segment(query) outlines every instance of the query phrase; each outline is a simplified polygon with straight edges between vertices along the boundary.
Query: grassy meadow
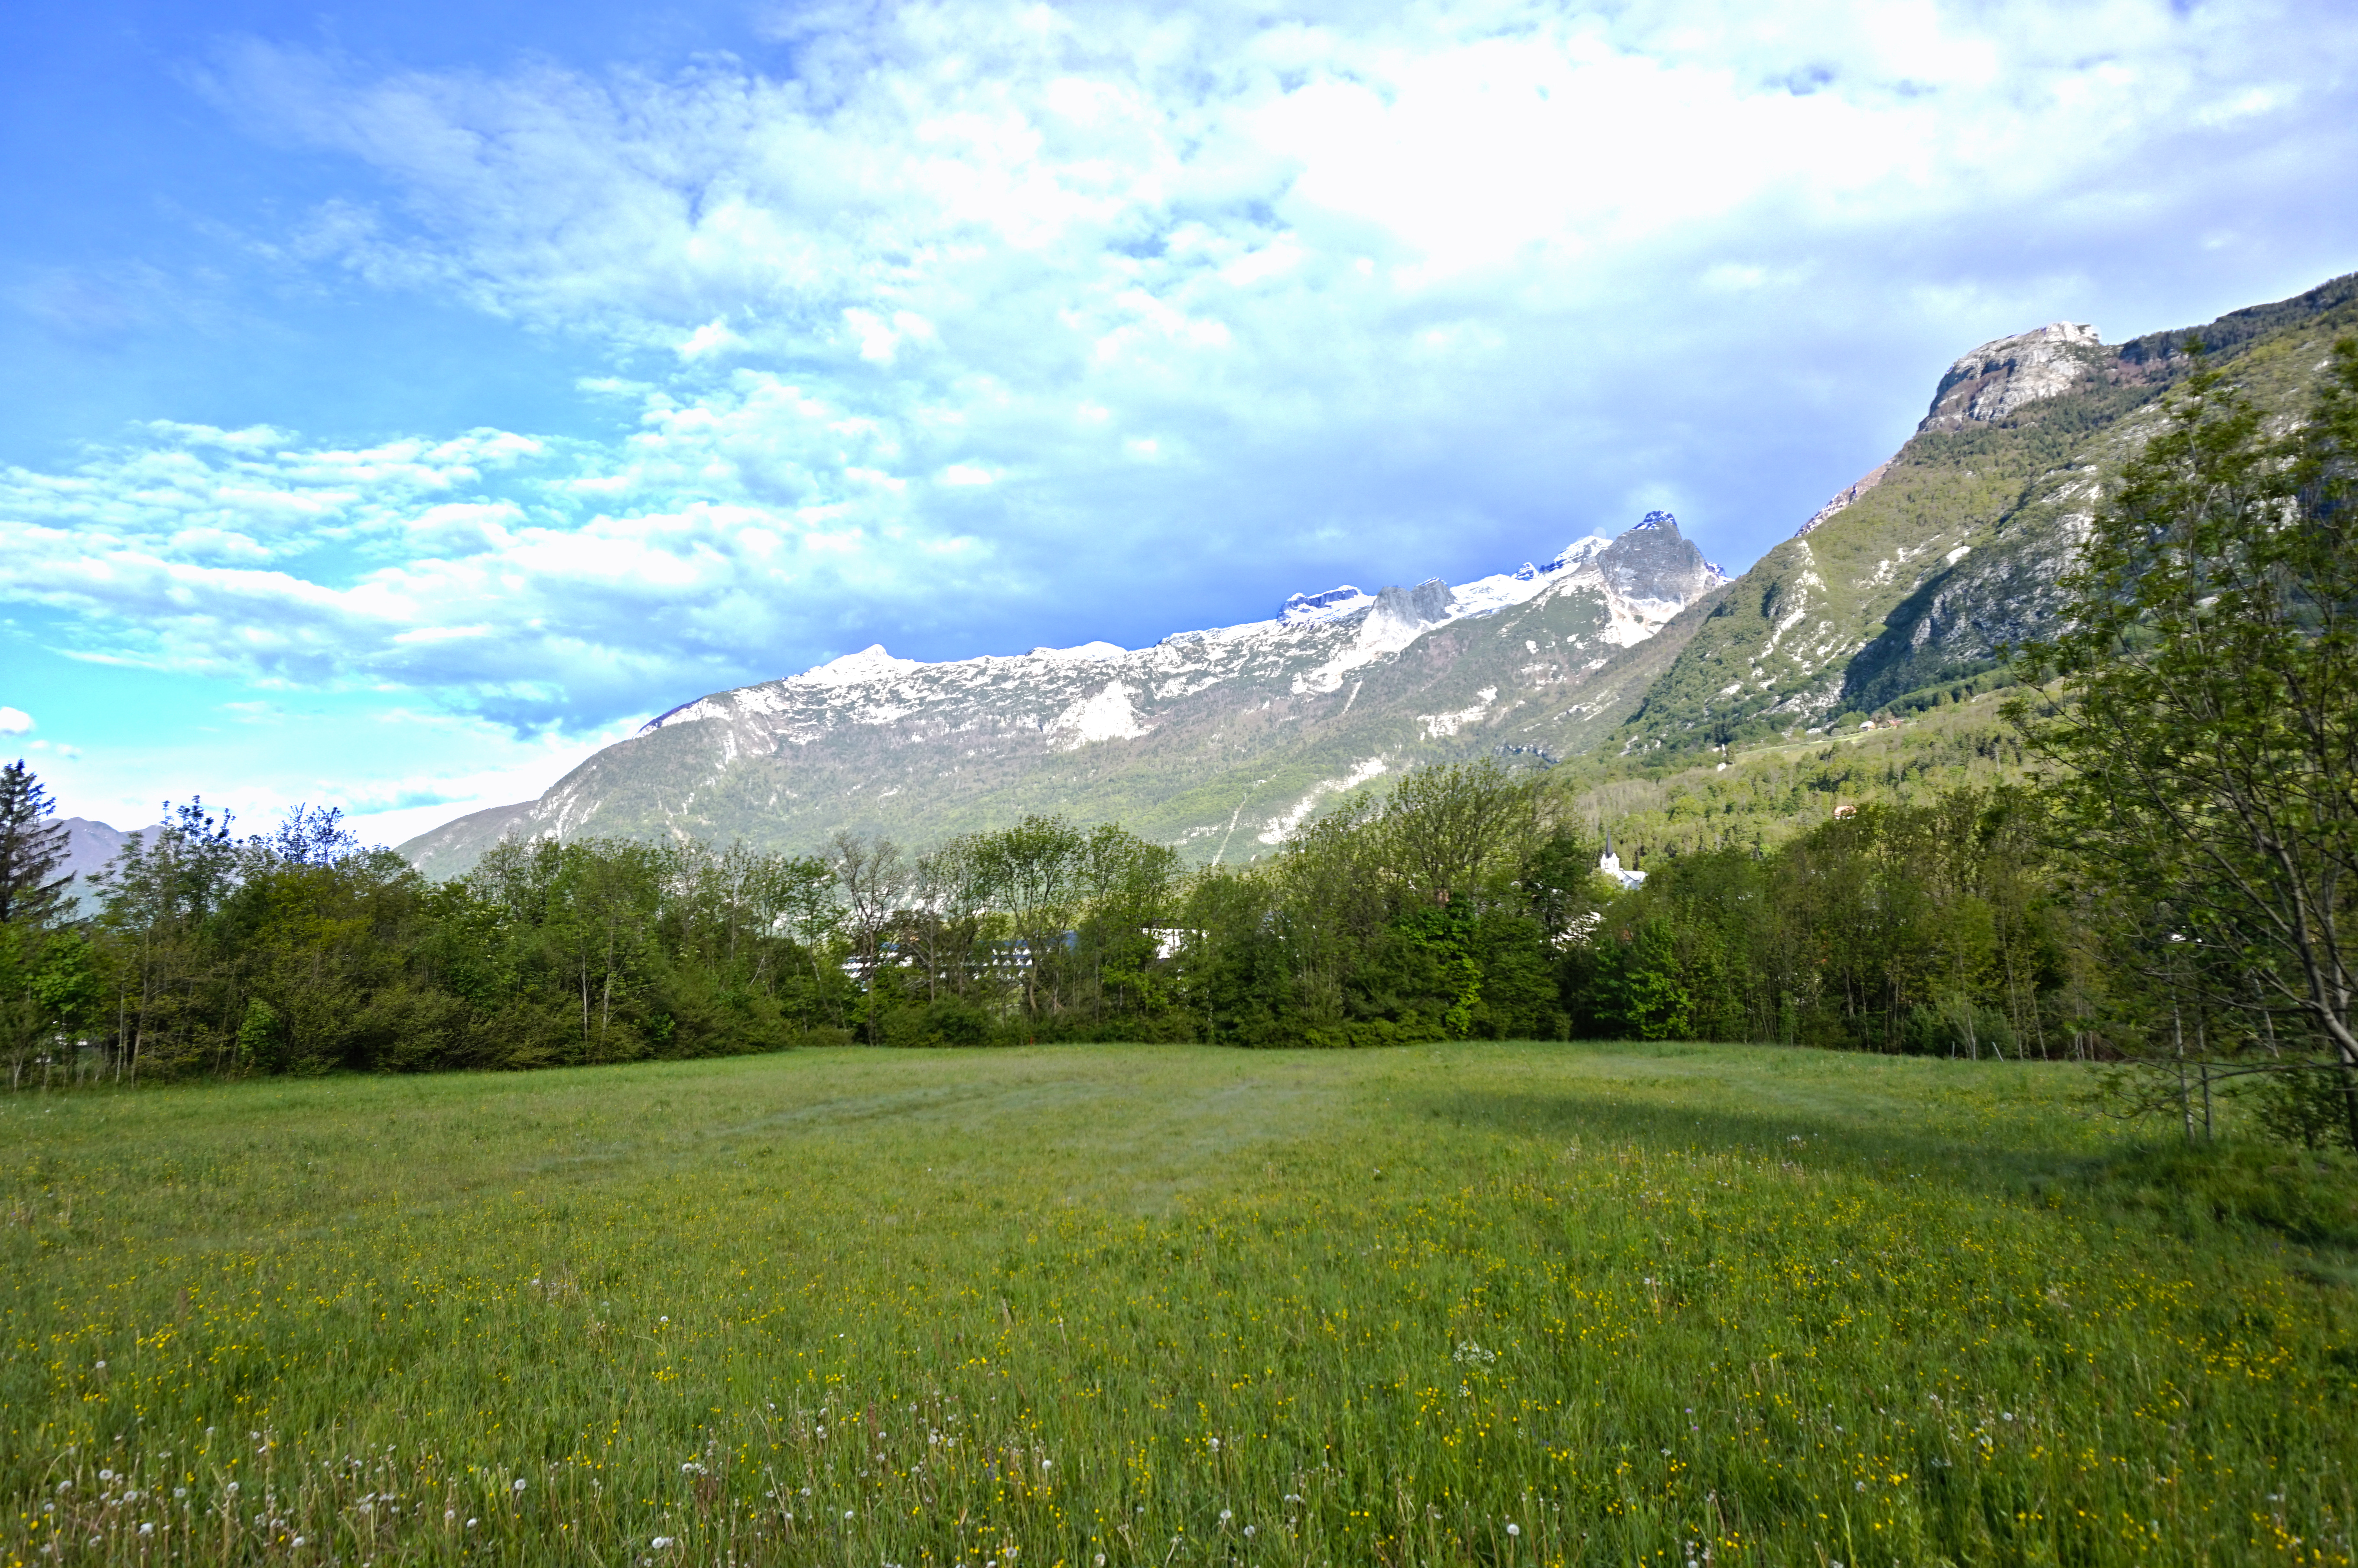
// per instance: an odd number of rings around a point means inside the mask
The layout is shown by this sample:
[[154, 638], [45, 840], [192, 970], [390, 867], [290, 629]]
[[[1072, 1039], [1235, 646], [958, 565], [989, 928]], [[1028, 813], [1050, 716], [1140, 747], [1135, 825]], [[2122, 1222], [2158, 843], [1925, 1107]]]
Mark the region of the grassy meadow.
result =
[[2195, 1152], [2090, 1114], [2082, 1069], [1736, 1047], [1459, 1044], [1319, 1054], [1119, 1045], [961, 1053], [825, 1052], [518, 1075], [297, 1080], [0, 1099], [0, 1562], [47, 1563], [808, 1563], [1013, 1568], [1183, 1563], [2184, 1563], [2349, 1562], [2358, 1454], [2357, 1183], [2348, 1161], [2227, 1141]]

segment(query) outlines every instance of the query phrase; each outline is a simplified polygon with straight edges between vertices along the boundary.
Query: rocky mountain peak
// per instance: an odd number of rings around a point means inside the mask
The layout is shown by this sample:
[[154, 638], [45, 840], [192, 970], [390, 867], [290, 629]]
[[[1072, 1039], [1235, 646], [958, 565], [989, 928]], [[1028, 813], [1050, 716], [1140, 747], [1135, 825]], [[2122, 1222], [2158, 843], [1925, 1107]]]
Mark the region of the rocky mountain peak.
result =
[[1706, 561], [1699, 548], [1681, 535], [1674, 515], [1665, 511], [1654, 511], [1595, 556], [1595, 564], [1615, 593], [1634, 603], [1682, 606], [1725, 580], [1725, 575]]
[[2092, 325], [2061, 321], [1983, 344], [1954, 362], [1941, 382], [1919, 431], [1963, 429], [1972, 423], [2002, 421], [2028, 404], [2068, 392], [2095, 367], [2104, 355], [2101, 337]]
[[1278, 619], [1282, 623], [1294, 624], [1305, 622], [1337, 619], [1368, 608], [1370, 597], [1355, 586], [1347, 584], [1317, 593], [1293, 593], [1283, 602]]

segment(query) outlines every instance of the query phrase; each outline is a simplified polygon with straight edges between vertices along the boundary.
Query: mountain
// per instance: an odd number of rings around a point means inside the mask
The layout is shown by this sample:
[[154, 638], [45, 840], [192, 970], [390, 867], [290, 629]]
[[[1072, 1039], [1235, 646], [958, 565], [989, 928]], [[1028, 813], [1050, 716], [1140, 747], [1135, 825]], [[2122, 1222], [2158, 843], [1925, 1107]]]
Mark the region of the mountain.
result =
[[2277, 420], [2297, 416], [2333, 337], [2358, 328], [2358, 274], [2288, 299], [2110, 346], [2091, 325], [2061, 321], [1984, 344], [1948, 366], [1913, 437], [1731, 583], [1659, 512], [1615, 539], [1584, 538], [1547, 562], [1453, 588], [1438, 579], [1368, 593], [1351, 585], [1289, 597], [1271, 621], [1174, 635], [1136, 651], [1106, 643], [934, 664], [895, 658], [876, 646], [797, 676], [697, 698], [590, 758], [537, 800], [471, 814], [401, 847], [431, 875], [460, 873], [504, 834], [675, 836], [805, 851], [848, 827], [920, 845], [1050, 810], [1085, 821], [1119, 821], [1200, 861], [1235, 861], [1264, 851], [1345, 795], [1419, 762], [1487, 753], [1545, 762], [1589, 752], [1585, 774], [1669, 765], [1703, 748], [1815, 732], [1878, 713], [1904, 713], [2002, 678], [2002, 652], [2053, 627], [2061, 576], [2110, 478], [2155, 426], [2159, 397], [2193, 368], [2192, 342]]
[[637, 735], [597, 752], [536, 801], [473, 813], [411, 840], [401, 851], [429, 875], [460, 874], [503, 835], [683, 837], [781, 850], [816, 849], [839, 830], [882, 833], [918, 846], [1043, 811], [1123, 824], [1199, 861], [1238, 860], [1266, 850], [1343, 795], [1418, 762], [1487, 752], [1541, 760], [1587, 748], [1631, 713], [1726, 579], [1661, 511], [1614, 539], [1583, 538], [1547, 561], [1453, 587], [1438, 579], [1369, 593], [1349, 585], [1287, 599], [1272, 620], [1173, 635], [1134, 651], [1108, 643], [927, 665], [871, 647], [794, 676], [707, 696], [664, 713]]
[[[71, 874], [76, 880], [66, 888], [64, 894], [86, 914], [95, 913], [97, 907], [90, 879], [98, 872], [123, 849], [132, 833], [113, 828], [111, 825], [91, 819], [75, 817], [57, 819], [56, 825], [67, 829], [66, 854], [57, 869], [59, 874]], [[153, 836], [160, 824], [132, 831]]]
[[2153, 428], [2161, 395], [2192, 369], [2190, 340], [2274, 416], [2295, 417], [2334, 337], [2358, 328], [2358, 274], [2277, 303], [2235, 311], [2203, 327], [2151, 334], [2108, 347], [2093, 327], [2063, 321], [1985, 344], [1957, 360], [1942, 378], [1916, 434], [1890, 459], [1844, 490], [1733, 584], [1609, 744], [1621, 753], [1674, 753], [1909, 709], [1997, 671], [2003, 649], [2045, 636], [2058, 610], [2057, 583], [2111, 476]]

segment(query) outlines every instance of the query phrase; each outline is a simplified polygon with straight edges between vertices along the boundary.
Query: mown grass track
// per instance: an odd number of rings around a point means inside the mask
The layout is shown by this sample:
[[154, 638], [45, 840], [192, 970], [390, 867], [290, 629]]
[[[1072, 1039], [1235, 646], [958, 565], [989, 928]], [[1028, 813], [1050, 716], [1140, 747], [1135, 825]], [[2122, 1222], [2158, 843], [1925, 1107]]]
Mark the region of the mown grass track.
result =
[[319, 1080], [0, 1100], [0, 1558], [17, 1563], [2163, 1563], [2350, 1561], [2358, 1419], [2358, 1322], [2346, 1274], [2357, 1184], [2346, 1162], [2237, 1144], [2177, 1153], [2084, 1114], [2078, 1070], [1741, 1048], [1454, 1045], [1350, 1054], [1088, 1046], [957, 1054], [850, 1051], [516, 1076]]

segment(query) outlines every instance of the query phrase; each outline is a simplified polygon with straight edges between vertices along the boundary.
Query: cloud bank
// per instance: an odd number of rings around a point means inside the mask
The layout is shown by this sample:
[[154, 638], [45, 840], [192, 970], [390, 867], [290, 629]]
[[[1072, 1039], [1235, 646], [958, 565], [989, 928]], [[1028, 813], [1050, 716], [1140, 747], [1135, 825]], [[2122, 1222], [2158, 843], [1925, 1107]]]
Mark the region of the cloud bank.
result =
[[1332, 579], [1487, 571], [1668, 503], [1732, 566], [1747, 560], [1903, 435], [1940, 365], [1978, 340], [2084, 309], [2092, 291], [2161, 310], [2222, 278], [2269, 277], [2358, 239], [2358, 220], [2316, 211], [2330, 176], [2352, 166], [2353, 21], [2331, 7], [1681, 5], [1599, 12], [1530, 4], [1265, 10], [945, 2], [779, 15], [773, 55], [608, 69], [394, 71], [258, 38], [226, 45], [195, 79], [257, 142], [343, 160], [351, 189], [249, 243], [274, 264], [352, 289], [419, 292], [588, 345], [612, 363], [581, 395], [614, 411], [610, 439], [492, 430], [417, 433], [332, 450], [295, 430], [151, 423], [63, 471], [0, 474], [0, 594], [54, 611], [76, 654], [296, 687], [384, 688], [507, 725], [575, 732], [879, 640], [932, 657], [1102, 635], [1133, 643], [1199, 619], [1267, 614], [1283, 591]]

